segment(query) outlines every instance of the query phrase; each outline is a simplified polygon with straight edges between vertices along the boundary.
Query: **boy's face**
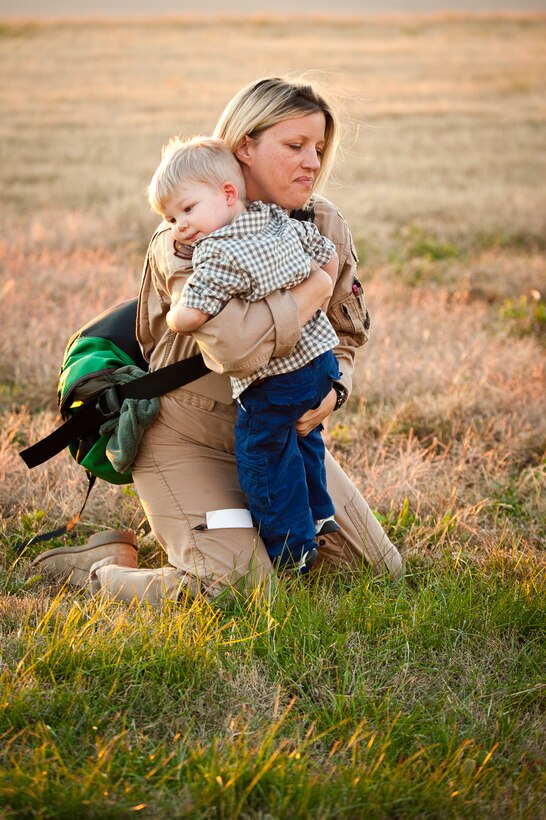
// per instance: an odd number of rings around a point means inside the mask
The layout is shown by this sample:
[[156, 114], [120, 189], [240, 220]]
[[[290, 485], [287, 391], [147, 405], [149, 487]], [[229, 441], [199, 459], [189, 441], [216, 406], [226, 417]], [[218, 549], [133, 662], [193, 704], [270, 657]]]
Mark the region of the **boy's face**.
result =
[[238, 214], [233, 206], [237, 199], [237, 191], [232, 184], [226, 183], [222, 186], [200, 182], [188, 181], [178, 187], [173, 195], [166, 201], [163, 215], [166, 221], [172, 224], [172, 233], [175, 240], [184, 244], [191, 244], [215, 230], [230, 224]]

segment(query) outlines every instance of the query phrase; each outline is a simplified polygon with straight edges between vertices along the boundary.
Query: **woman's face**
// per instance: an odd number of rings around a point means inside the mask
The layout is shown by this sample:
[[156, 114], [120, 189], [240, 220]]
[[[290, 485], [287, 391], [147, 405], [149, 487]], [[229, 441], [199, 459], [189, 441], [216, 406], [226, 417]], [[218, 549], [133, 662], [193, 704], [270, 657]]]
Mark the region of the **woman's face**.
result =
[[270, 127], [255, 139], [246, 137], [235, 153], [242, 165], [248, 199], [274, 203], [288, 210], [300, 208], [306, 203], [312, 191], [315, 179], [321, 165], [322, 152], [324, 148], [326, 120], [323, 112], [318, 112], [303, 116], [282, 121]]

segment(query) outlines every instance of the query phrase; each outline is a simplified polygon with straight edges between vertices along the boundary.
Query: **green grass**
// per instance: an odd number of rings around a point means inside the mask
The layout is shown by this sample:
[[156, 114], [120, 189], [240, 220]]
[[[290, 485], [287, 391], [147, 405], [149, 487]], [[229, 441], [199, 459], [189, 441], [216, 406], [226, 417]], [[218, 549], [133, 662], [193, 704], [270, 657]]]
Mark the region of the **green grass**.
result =
[[537, 290], [530, 295], [522, 295], [517, 299], [505, 299], [499, 311], [499, 317], [501, 321], [507, 324], [512, 333], [522, 336], [533, 334], [546, 343], [546, 303]]
[[274, 601], [239, 600], [220, 608], [195, 600], [156, 609], [92, 601], [64, 591], [49, 600], [7, 596], [1, 599], [0, 622], [4, 636], [0, 696], [0, 808], [7, 817], [122, 817], [138, 811], [149, 817], [480, 817], [486, 810], [507, 817], [539, 815], [541, 710], [544, 706], [544, 585], [532, 562], [493, 555], [481, 568], [450, 558], [432, 570], [414, 565], [400, 586], [368, 577], [321, 576], [281, 587]]

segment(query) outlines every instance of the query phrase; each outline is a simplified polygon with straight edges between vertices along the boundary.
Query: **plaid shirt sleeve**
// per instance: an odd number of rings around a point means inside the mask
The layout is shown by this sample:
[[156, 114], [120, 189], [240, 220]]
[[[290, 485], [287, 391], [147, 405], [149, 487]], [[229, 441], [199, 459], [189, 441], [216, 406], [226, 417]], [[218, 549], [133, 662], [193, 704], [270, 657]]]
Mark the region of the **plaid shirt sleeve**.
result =
[[319, 265], [323, 265], [328, 263], [332, 257], [336, 249], [334, 243], [326, 237], [322, 236], [316, 226], [310, 222], [304, 222], [292, 219], [291, 223], [299, 234], [304, 250], [308, 252]]
[[193, 261], [194, 269], [185, 286], [181, 297], [180, 304], [187, 307], [197, 308], [211, 315], [217, 315], [231, 298], [238, 297], [243, 297], [249, 292], [249, 282], [244, 272], [231, 256], [217, 248], [216, 243], [208, 243], [204, 242], [198, 247], [194, 253]]

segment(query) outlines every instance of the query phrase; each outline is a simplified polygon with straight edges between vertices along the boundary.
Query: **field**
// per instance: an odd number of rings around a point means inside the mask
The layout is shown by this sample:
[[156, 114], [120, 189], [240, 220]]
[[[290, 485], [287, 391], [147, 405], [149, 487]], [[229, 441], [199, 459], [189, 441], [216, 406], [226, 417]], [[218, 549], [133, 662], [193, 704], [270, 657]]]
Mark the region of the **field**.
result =
[[[0, 24], [0, 173], [2, 196], [0, 244], [0, 817], [187, 817], [256, 818], [544, 817], [544, 551], [546, 536], [545, 396], [546, 260], [546, 16], [445, 16], [364, 20], [174, 19], [170, 22], [6, 23]], [[101, 309], [137, 293], [142, 260], [154, 225], [143, 192], [170, 135], [210, 132], [224, 103], [242, 85], [258, 75], [304, 71], [322, 81], [338, 95], [345, 122], [344, 150], [326, 192], [344, 212], [355, 236], [372, 324], [371, 342], [359, 353], [355, 392], [327, 430], [329, 443], [407, 559], [407, 578], [397, 585], [368, 575], [321, 575], [282, 586], [275, 600], [237, 600], [222, 609], [196, 599], [156, 610], [107, 604], [52, 585], [29, 570], [37, 545], [18, 555], [16, 543], [71, 519], [84, 497], [86, 478], [65, 454], [30, 473], [16, 453], [54, 427], [56, 378], [67, 338]], [[142, 527], [142, 513], [132, 488], [96, 488], [70, 544], [104, 527]], [[142, 528], [141, 562], [156, 565], [162, 560], [158, 547]]]

